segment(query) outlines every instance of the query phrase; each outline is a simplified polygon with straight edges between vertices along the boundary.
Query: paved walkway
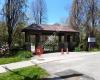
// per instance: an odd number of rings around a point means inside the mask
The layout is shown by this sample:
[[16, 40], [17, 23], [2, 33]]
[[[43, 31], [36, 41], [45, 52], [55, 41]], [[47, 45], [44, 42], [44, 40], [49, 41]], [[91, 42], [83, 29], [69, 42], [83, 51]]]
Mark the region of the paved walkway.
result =
[[[40, 57], [36, 56], [31, 58], [31, 60], [19, 62], [13, 63], [2, 65], [0, 65], [0, 73], [6, 72], [9, 68], [11, 70], [25, 67], [35, 65], [37, 64], [48, 71], [50, 74], [54, 74], [59, 72], [62, 71], [71, 69], [77, 71], [91, 76], [96, 77], [96, 80], [100, 80], [99, 73], [100, 75], [100, 69], [99, 71], [100, 66], [100, 62], [98, 61], [100, 61], [99, 57], [100, 59], [100, 54], [97, 53], [100, 53], [100, 52], [87, 52], [89, 53], [85, 52], [71, 52], [68, 54], [65, 53], [63, 56], [61, 53], [53, 53], [45, 54]], [[93, 71], [95, 72], [90, 72]]]
[[[88, 54], [84, 53], [80, 54], [81, 53], [77, 54], [79, 53], [76, 54], [72, 53], [68, 55], [64, 55], [63, 58], [65, 59], [62, 59], [55, 61], [45, 63], [39, 64], [42, 68], [46, 69], [50, 74], [57, 74], [59, 73], [64, 74], [69, 73], [68, 75], [72, 74], [73, 72], [77, 72], [84, 75], [84, 73], [87, 78], [87, 76], [91, 79], [77, 79], [80, 80], [100, 80], [100, 56], [100, 52], [95, 52], [97, 53], [91, 53], [93, 54], [89, 53]], [[69, 79], [72, 80], [78, 80], [76, 79]], [[99, 54], [95, 54], [98, 53], [99, 53]]]
[[[8, 64], [0, 65], [0, 73], [6, 72], [8, 70], [5, 68], [12, 69], [10, 70], [15, 69], [16, 69], [24, 67], [31, 66], [36, 64], [40, 64], [48, 62], [56, 61], [61, 60], [65, 60], [63, 59], [67, 58], [67, 62], [70, 61], [72, 61], [76, 59], [77, 61], [79, 58], [79, 56], [91, 55], [91, 52], [90, 54], [89, 52], [88, 54], [85, 52], [80, 53], [78, 52], [71, 52], [68, 54], [61, 55], [61, 53], [53, 53], [45, 54], [40, 57], [36, 56], [34, 58], [33, 56], [31, 60], [27, 61], [25, 61], [13, 63]], [[92, 53], [93, 54], [96, 54], [100, 52], [95, 52], [97, 53]]]

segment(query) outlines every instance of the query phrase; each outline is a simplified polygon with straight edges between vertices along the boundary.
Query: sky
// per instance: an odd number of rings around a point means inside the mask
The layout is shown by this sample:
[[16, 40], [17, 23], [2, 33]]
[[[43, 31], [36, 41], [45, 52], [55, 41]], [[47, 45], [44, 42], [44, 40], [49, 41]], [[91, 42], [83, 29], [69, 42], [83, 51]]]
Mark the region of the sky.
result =
[[[67, 18], [68, 19], [70, 12], [72, 4], [72, 0], [45, 0], [47, 5], [47, 15], [48, 19], [47, 23], [49, 24], [60, 23], [64, 22]], [[27, 15], [29, 18], [29, 22], [30, 24], [33, 23], [32, 14], [32, 10], [31, 12], [32, 8], [32, 0], [28, 0], [28, 4], [29, 10], [27, 11]], [[1, 5], [0, 3], [0, 10], [2, 7], [3, 0], [2, 1], [0, 0]]]
[[57, 23], [62, 22], [66, 19], [67, 19], [70, 13], [72, 2], [72, 0], [46, 0], [48, 12], [47, 11], [48, 15], [48, 23], [56, 23], [59, 22]]

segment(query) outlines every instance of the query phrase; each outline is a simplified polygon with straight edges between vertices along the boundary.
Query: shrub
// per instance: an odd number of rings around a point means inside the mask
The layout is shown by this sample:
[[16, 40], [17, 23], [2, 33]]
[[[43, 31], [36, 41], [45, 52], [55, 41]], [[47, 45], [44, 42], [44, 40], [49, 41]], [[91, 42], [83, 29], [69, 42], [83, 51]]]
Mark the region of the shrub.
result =
[[75, 48], [75, 52], [80, 52], [81, 50], [79, 46]]
[[100, 51], [100, 49], [96, 48], [94, 48], [89, 51]]
[[18, 51], [16, 56], [20, 57], [21, 58], [28, 58], [32, 57], [32, 52], [24, 50], [20, 50], [22, 51]]

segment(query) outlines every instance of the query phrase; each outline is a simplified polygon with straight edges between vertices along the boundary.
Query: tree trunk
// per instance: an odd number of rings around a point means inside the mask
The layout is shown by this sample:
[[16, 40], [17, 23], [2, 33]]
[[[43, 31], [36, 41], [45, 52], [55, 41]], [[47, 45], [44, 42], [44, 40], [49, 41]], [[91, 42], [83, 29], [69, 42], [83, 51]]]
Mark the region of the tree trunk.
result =
[[12, 48], [13, 35], [12, 36], [13, 32], [12, 34], [12, 29], [8, 24], [8, 46], [10, 51]]

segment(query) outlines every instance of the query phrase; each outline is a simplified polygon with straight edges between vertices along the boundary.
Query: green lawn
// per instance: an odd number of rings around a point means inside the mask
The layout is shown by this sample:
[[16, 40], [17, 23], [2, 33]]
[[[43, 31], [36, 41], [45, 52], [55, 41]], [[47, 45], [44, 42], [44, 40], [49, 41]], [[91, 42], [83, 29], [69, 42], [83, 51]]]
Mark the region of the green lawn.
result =
[[9, 71], [5, 73], [1, 73], [0, 76], [0, 80], [41, 80], [41, 78], [43, 78], [49, 75], [48, 74], [44, 69], [43, 69], [37, 66], [31, 66], [29, 67], [23, 68], [11, 71], [9, 69]]
[[16, 62], [26, 60], [26, 59], [18, 57], [10, 57], [8, 58], [0, 58], [0, 66], [2, 64], [6, 64]]
[[32, 56], [32, 53], [28, 51], [22, 50], [23, 51], [14, 52], [14, 55], [9, 57], [4, 57], [0, 58], [0, 66], [2, 64], [6, 64], [16, 62], [25, 60], [29, 60]]

